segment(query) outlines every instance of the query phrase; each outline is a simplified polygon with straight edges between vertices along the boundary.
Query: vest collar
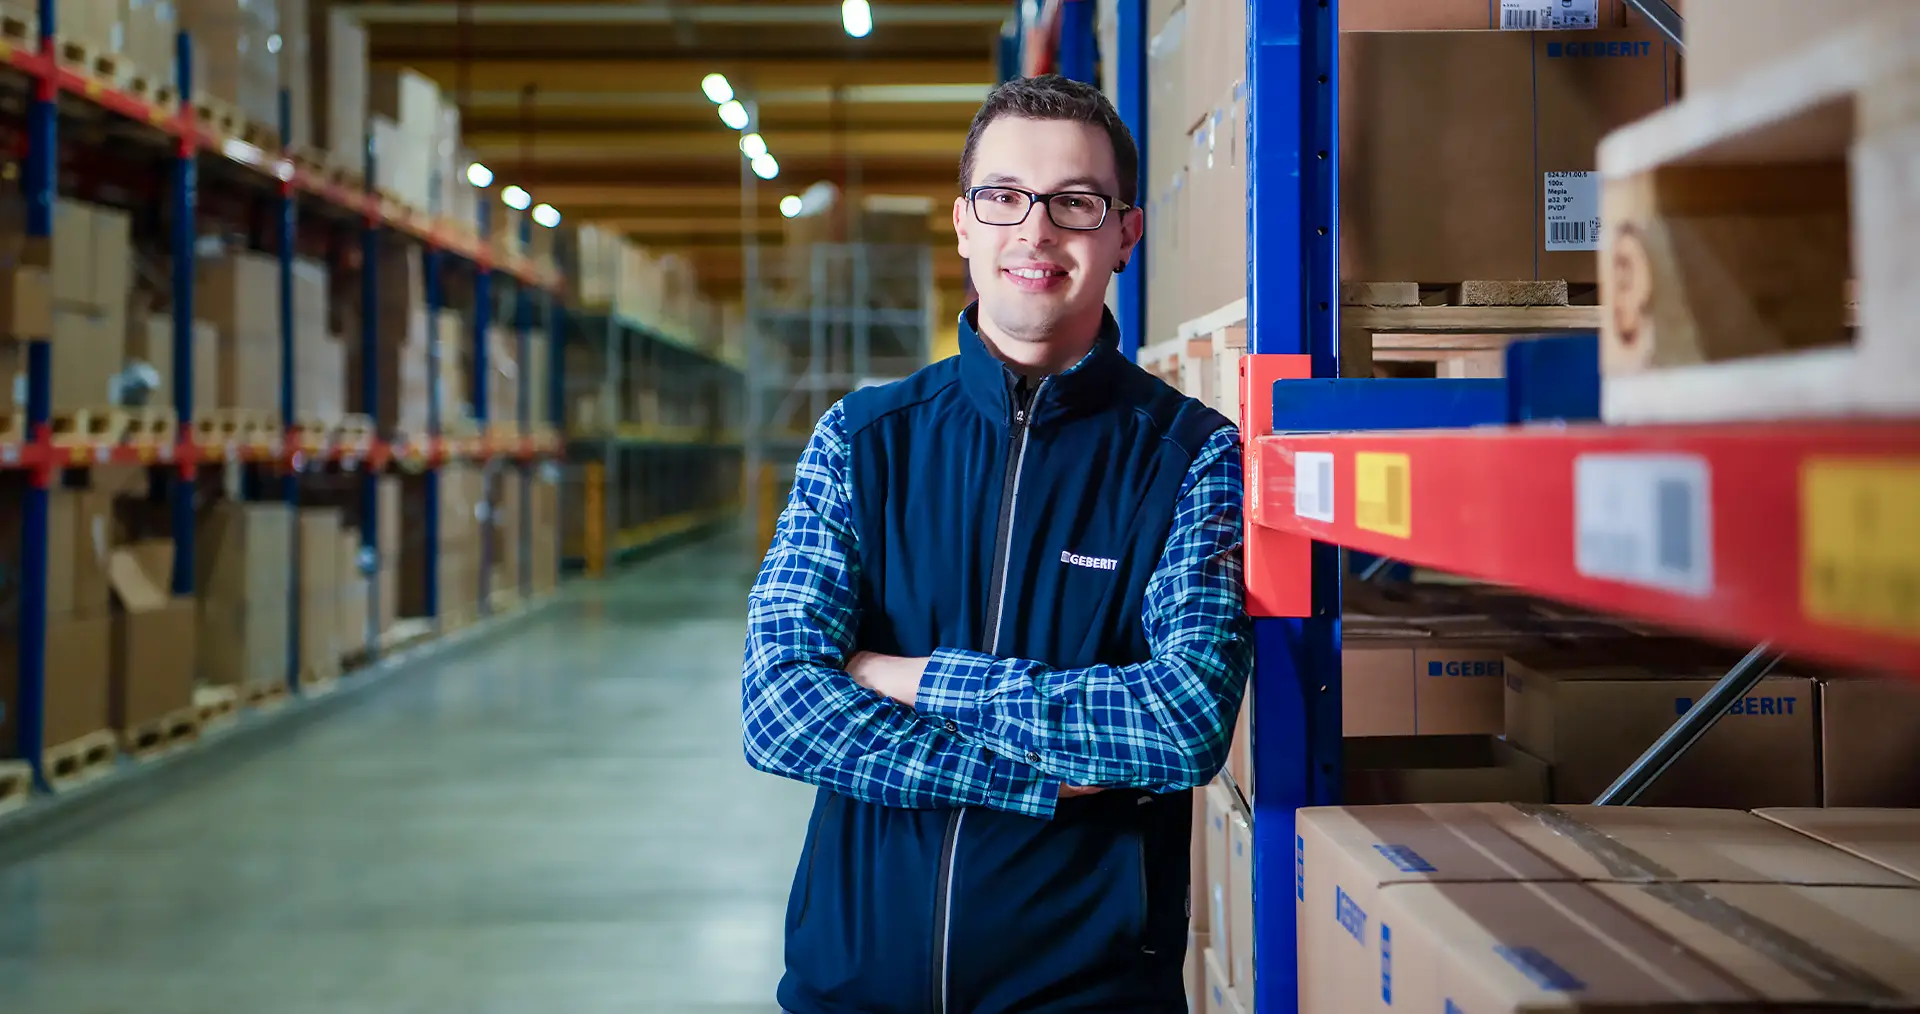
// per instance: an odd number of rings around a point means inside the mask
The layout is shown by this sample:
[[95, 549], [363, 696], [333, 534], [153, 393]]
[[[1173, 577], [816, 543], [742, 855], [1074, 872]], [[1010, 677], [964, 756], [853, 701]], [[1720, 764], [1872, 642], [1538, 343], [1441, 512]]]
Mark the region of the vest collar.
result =
[[[1110, 311], [1103, 309], [1102, 325], [1094, 346], [1083, 358], [1067, 370], [1046, 377], [1030, 402], [1029, 425], [1043, 424], [1096, 410], [1111, 401], [1118, 371], [1125, 361], [1119, 350], [1119, 326]], [[979, 308], [977, 302], [968, 305], [958, 317], [961, 383], [970, 400], [989, 417], [1004, 424], [1012, 422], [1015, 389], [1021, 377], [997, 358], [973, 325]]]

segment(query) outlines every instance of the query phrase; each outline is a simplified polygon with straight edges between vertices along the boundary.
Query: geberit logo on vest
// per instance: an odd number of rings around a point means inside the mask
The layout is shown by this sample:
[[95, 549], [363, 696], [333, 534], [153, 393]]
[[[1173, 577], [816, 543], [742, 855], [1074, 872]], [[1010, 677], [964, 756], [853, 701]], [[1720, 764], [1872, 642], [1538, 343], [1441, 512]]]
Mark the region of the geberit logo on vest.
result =
[[1060, 557], [1061, 562], [1069, 565], [1098, 570], [1112, 571], [1117, 570], [1119, 559], [1079, 555], [1067, 550], [1063, 550]]

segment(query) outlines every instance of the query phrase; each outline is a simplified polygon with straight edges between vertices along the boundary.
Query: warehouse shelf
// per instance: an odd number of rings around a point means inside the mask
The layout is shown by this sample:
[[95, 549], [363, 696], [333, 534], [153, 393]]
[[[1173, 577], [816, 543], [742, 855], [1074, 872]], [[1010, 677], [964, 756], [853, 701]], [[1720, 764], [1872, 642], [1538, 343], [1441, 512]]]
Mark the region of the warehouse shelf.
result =
[[597, 325], [611, 326], [684, 351], [715, 365], [738, 371], [743, 367], [738, 350], [727, 351], [713, 346], [680, 329], [656, 325], [606, 307], [589, 307], [574, 311], [571, 316], [585, 328], [592, 329]]
[[739, 433], [715, 433], [703, 427], [685, 427], [629, 425], [608, 431], [581, 431], [568, 434], [568, 440], [573, 443], [596, 444], [610, 441], [622, 446], [645, 447], [710, 447], [720, 449], [737, 449], [745, 445]]
[[[34, 44], [0, 43], [0, 62], [27, 83], [20, 177], [29, 255], [11, 269], [10, 327], [24, 348], [25, 406], [7, 417], [0, 438], [0, 471], [23, 474], [16, 698], [1, 702], [40, 793], [74, 782], [73, 772], [48, 770], [80, 744], [103, 743], [80, 761], [88, 773], [123, 749], [147, 752], [132, 728], [66, 731], [48, 740], [49, 699], [77, 676], [48, 680], [51, 491], [98, 484], [106, 466], [146, 467], [146, 529], [171, 532], [171, 576], [153, 578], [160, 603], [196, 600], [200, 501], [224, 480], [230, 500], [283, 505], [288, 513], [284, 670], [268, 655], [232, 667], [247, 683], [221, 695], [230, 705], [327, 692], [334, 686], [342, 659], [378, 660], [393, 644], [382, 632], [382, 578], [400, 569], [402, 530], [381, 534], [382, 490], [423, 494], [424, 532], [415, 561], [424, 590], [414, 616], [442, 636], [536, 594], [532, 514], [558, 475], [551, 462], [566, 452], [558, 419], [531, 416], [531, 335], [538, 322], [554, 333], [558, 273], [493, 247], [485, 200], [471, 226], [419, 212], [315, 170], [288, 152], [272, 151], [203, 128], [192, 103], [156, 105], [57, 60], [56, 3], [41, 0]], [[52, 282], [54, 216], [63, 171], [61, 125], [66, 121], [113, 128], [64, 147], [116, 146], [114, 158], [93, 160], [91, 174], [110, 179], [130, 147], [145, 178], [120, 189], [119, 203], [149, 201], [170, 269], [171, 411], [145, 405], [53, 412], [52, 310], [30, 305]], [[441, 383], [429, 383], [424, 427], [354, 415], [330, 420], [296, 413], [295, 251], [323, 248], [337, 272], [351, 247], [360, 253], [360, 362], [376, 363], [382, 346], [380, 282], [383, 251], [417, 252], [428, 320], [438, 319], [448, 274], [459, 269], [471, 278], [472, 418], [443, 420]], [[250, 235], [257, 259], [277, 264], [277, 411], [227, 407], [196, 417], [194, 300], [205, 220], [221, 235]], [[307, 553], [346, 582], [358, 577], [365, 590], [364, 646], [342, 634], [332, 613], [314, 621], [327, 647], [309, 659], [302, 651]], [[441, 471], [452, 467], [477, 499], [473, 516], [448, 515], [474, 533], [474, 602], [443, 601], [441, 590]], [[517, 342], [518, 419], [489, 419], [489, 345], [494, 314], [503, 314]], [[328, 546], [326, 518], [307, 535], [309, 506], [358, 522], [359, 557]], [[177, 34], [174, 93], [192, 97], [193, 39]], [[520, 566], [513, 589], [490, 588], [495, 537]], [[368, 366], [355, 393], [364, 405], [381, 405], [382, 370]], [[505, 476], [518, 484], [518, 532], [493, 519], [513, 510], [499, 491]], [[291, 134], [292, 96], [280, 92], [280, 137]], [[179, 710], [189, 731], [200, 721], [198, 701]], [[431, 373], [439, 377], [441, 342], [424, 353]], [[519, 248], [531, 248], [532, 221], [521, 219]], [[378, 179], [372, 150], [366, 152], [365, 179]], [[558, 561], [558, 530], [546, 560]], [[88, 495], [114, 496], [117, 485]]]

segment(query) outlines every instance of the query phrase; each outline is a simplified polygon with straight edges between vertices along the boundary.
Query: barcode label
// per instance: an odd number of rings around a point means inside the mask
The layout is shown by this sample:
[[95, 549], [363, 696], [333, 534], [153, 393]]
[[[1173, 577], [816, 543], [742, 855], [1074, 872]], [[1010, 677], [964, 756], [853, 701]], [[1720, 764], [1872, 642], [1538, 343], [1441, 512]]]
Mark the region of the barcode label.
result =
[[1544, 195], [1545, 249], [1549, 251], [1597, 251], [1600, 247], [1600, 229], [1599, 173], [1586, 171], [1545, 172], [1543, 191]]
[[1598, 0], [1500, 0], [1500, 29], [1518, 31], [1589, 29], [1598, 27]]
[[1683, 455], [1594, 454], [1580, 456], [1575, 463], [1575, 566], [1581, 575], [1698, 596], [1708, 595], [1713, 589], [1710, 471], [1704, 459]]
[[1297, 516], [1328, 523], [1335, 521], [1334, 458], [1330, 452], [1299, 452], [1295, 459], [1294, 511]]

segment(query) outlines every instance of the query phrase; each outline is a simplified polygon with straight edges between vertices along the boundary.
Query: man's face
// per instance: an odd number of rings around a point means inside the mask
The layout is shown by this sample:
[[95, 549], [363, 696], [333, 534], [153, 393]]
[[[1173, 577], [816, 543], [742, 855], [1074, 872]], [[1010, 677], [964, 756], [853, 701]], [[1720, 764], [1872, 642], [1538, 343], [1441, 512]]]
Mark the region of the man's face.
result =
[[[967, 259], [983, 319], [1003, 339], [1042, 343], [1058, 334], [1078, 335], [1099, 320], [1109, 279], [1139, 241], [1143, 215], [1138, 211], [1119, 211], [1119, 188], [1112, 144], [1105, 131], [1094, 125], [1062, 120], [1038, 120], [1008, 116], [991, 122], [978, 138], [970, 186], [1004, 187], [1033, 193], [1088, 192], [1107, 197], [1110, 208], [1101, 227], [1085, 232], [1056, 226], [1045, 204], [1033, 204], [1024, 221], [1012, 226], [987, 224], [978, 219], [964, 196], [956, 200], [953, 213], [959, 253]], [[1024, 195], [1003, 203], [1017, 217]], [[992, 211], [983, 196], [979, 213], [989, 217]], [[1054, 211], [1065, 222], [1068, 208]]]

